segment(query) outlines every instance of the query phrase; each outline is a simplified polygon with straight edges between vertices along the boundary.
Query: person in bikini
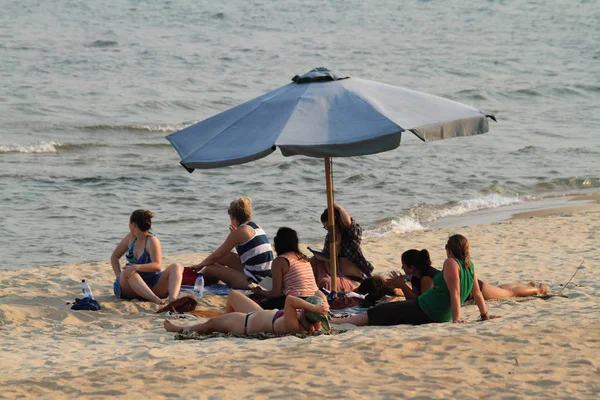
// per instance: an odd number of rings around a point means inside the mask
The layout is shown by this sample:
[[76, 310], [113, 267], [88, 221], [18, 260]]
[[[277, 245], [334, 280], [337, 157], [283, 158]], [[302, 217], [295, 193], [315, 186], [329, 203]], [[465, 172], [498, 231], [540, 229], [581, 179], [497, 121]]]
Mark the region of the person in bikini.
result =
[[[161, 272], [161, 247], [159, 239], [151, 233], [151, 222], [154, 215], [150, 210], [138, 209], [130, 215], [129, 232], [116, 247], [111, 256], [111, 265], [116, 277], [113, 287], [115, 296], [125, 299], [134, 299], [139, 298], [159, 304], [164, 304], [163, 298], [168, 297], [169, 302], [178, 298], [182, 279], [183, 268], [177, 264], [169, 265], [165, 270]], [[119, 260], [124, 254], [128, 262], [122, 267]]]
[[[248, 289], [250, 282], [259, 283], [263, 278], [271, 276], [271, 265], [273, 258], [273, 252], [268, 237], [262, 228], [252, 221], [252, 200], [247, 197], [241, 197], [231, 202], [228, 211], [230, 219], [230, 233], [221, 246], [197, 265], [191, 266], [192, 270], [203, 273], [205, 281], [208, 285], [222, 281], [232, 288], [241, 289]], [[232, 251], [235, 247], [237, 253]]]
[[217, 332], [222, 333], [233, 333], [243, 335], [251, 335], [261, 333], [270, 333], [281, 335], [306, 332], [310, 333], [320, 329], [323, 323], [325, 329], [329, 329], [326, 315], [330, 309], [323, 296], [315, 295], [303, 300], [294, 296], [287, 296], [283, 310], [265, 310], [253, 301], [238, 291], [231, 291], [228, 296], [224, 315], [212, 318], [205, 322], [186, 327], [174, 323], [169, 320], [164, 320], [164, 328], [169, 332], [181, 332], [188, 330], [202, 334]]

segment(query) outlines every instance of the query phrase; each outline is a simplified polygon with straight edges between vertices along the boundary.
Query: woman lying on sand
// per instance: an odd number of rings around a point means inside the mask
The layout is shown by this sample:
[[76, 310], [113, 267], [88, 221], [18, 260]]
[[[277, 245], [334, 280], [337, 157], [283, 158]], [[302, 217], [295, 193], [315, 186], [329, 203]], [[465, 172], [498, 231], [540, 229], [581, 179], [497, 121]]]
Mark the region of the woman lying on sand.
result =
[[[222, 281], [231, 287], [239, 289], [248, 289], [249, 281], [257, 283], [263, 278], [271, 275], [271, 265], [273, 258], [273, 252], [268, 238], [263, 229], [252, 221], [252, 203], [249, 197], [241, 197], [231, 202], [228, 212], [230, 219], [230, 233], [222, 245], [200, 263], [190, 268], [200, 271], [204, 275], [205, 283], [208, 285]], [[237, 253], [231, 251], [235, 246]]]
[[[154, 215], [151, 211], [139, 209], [133, 212], [130, 218], [129, 232], [116, 247], [111, 256], [111, 265], [116, 277], [113, 287], [115, 296], [125, 299], [134, 299], [139, 297], [157, 304], [164, 304], [163, 298], [168, 296], [170, 301], [177, 299], [181, 285], [183, 268], [177, 264], [172, 264], [161, 272], [161, 248], [160, 241], [150, 232], [152, 219]], [[127, 262], [123, 268], [120, 264], [120, 258], [124, 255], [126, 256]]]
[[[367, 278], [355, 291], [366, 296], [364, 306], [369, 307], [374, 305], [386, 296], [402, 296], [408, 299], [414, 299], [429, 289], [433, 286], [433, 278], [442, 271], [432, 267], [429, 252], [425, 249], [421, 250], [411, 249], [403, 253], [401, 257], [403, 273], [412, 277], [410, 287], [403, 277], [392, 271], [390, 280], [380, 275]], [[515, 297], [524, 297], [548, 294], [550, 289], [543, 283], [537, 285], [533, 282], [526, 284], [518, 283], [495, 286], [478, 280], [478, 284], [485, 300]]]
[[306, 301], [294, 296], [287, 296], [283, 310], [264, 310], [253, 301], [238, 291], [231, 291], [228, 296], [224, 315], [212, 318], [205, 322], [188, 327], [183, 327], [175, 324], [165, 319], [164, 326], [168, 332], [182, 332], [186, 329], [203, 334], [216, 332], [225, 333], [234, 333], [242, 335], [248, 335], [262, 333], [273, 333], [279, 335], [307, 332], [311, 333], [320, 329], [323, 321], [326, 329], [329, 328], [325, 314], [330, 310], [326, 301], [320, 296], [310, 296]]
[[253, 293], [257, 296], [260, 306], [264, 309], [284, 308], [286, 296], [295, 296], [304, 299], [311, 296], [318, 291], [312, 267], [308, 259], [299, 249], [299, 241], [296, 231], [287, 227], [280, 227], [274, 239], [274, 245], [277, 256], [271, 265], [272, 281], [272, 290], [266, 291], [258, 287], [252, 289]]
[[453, 235], [448, 240], [446, 247], [447, 258], [444, 263], [442, 273], [436, 275], [433, 279], [433, 287], [418, 297], [403, 301], [382, 304], [369, 309], [366, 314], [361, 314], [342, 319], [336, 319], [331, 322], [339, 324], [346, 323], [357, 325], [389, 325], [408, 324], [417, 325], [438, 322], [447, 322], [451, 320], [457, 323], [464, 322], [461, 317], [461, 305], [471, 293], [479, 309], [482, 321], [488, 319], [487, 307], [478, 285], [474, 285], [477, 279], [473, 264], [471, 263], [469, 251], [469, 243], [463, 235]]

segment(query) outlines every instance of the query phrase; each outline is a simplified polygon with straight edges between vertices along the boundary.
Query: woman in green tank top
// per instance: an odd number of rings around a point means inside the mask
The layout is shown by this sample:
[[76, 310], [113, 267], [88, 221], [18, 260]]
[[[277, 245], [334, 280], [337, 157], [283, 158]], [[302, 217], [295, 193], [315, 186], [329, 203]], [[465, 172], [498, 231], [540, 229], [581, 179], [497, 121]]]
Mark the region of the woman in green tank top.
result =
[[442, 273], [437, 274], [433, 280], [433, 287], [422, 294], [418, 298], [404, 301], [387, 303], [372, 308], [365, 314], [361, 314], [342, 319], [333, 319], [333, 323], [341, 324], [348, 323], [360, 326], [365, 325], [389, 325], [408, 324], [417, 325], [431, 323], [452, 321], [458, 323], [465, 322], [461, 317], [461, 305], [471, 293], [479, 309], [482, 321], [488, 319], [487, 307], [479, 286], [473, 284], [477, 279], [469, 252], [469, 243], [464, 236], [456, 234], [450, 237], [446, 245], [447, 258], [444, 263]]

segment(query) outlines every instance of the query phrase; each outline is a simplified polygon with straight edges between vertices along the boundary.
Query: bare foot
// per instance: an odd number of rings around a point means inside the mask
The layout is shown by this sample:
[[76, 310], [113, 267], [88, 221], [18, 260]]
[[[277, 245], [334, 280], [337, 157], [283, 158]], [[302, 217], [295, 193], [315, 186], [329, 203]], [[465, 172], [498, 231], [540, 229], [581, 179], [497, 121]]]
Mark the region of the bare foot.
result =
[[165, 320], [163, 325], [167, 332], [174, 332], [179, 333], [183, 332], [184, 328], [182, 327], [180, 327], [174, 324], [170, 321], [169, 320]]
[[158, 298], [154, 300], [154, 303], [158, 305], [165, 305], [165, 301], [157, 297]]
[[550, 291], [549, 287], [545, 284], [544, 283], [540, 283], [538, 287], [538, 294], [545, 295], [550, 293]]
[[536, 287], [536, 283], [533, 281], [531, 281], [527, 284], [532, 287]]

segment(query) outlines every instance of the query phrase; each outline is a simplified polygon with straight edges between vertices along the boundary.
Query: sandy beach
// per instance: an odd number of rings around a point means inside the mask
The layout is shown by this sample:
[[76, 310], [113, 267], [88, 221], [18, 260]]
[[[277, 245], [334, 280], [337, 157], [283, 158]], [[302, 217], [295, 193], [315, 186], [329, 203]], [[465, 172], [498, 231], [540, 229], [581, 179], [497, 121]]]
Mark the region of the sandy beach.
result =
[[[473, 260], [480, 278], [492, 284], [535, 281], [547, 283], [554, 294], [559, 293], [585, 257], [584, 266], [564, 291], [568, 298], [532, 299], [523, 302], [512, 299], [487, 303], [491, 312], [503, 318], [480, 323], [475, 305], [462, 307], [469, 324], [435, 324], [422, 326], [362, 327], [340, 326], [350, 331], [337, 335], [306, 338], [287, 337], [261, 341], [244, 339], [212, 339], [205, 341], [176, 341], [162, 327], [163, 319], [153, 312], [157, 308], [149, 303], [122, 301], [112, 296], [112, 272], [108, 262], [71, 265], [2, 272], [0, 283], [0, 366], [3, 372], [0, 382], [1, 398], [100, 398], [116, 396], [160, 398], [255, 398], [259, 399], [366, 398], [598, 398], [600, 394], [600, 301], [600, 279], [593, 272], [600, 261], [600, 210], [597, 204], [533, 212], [490, 224], [432, 230], [365, 240], [364, 251], [379, 273], [399, 269], [400, 252], [410, 248], [429, 248], [435, 266], [442, 266], [445, 241], [450, 234], [461, 233], [470, 239]], [[103, 309], [97, 312], [70, 310], [68, 303], [80, 294], [79, 281], [86, 277]], [[201, 302], [200, 308], [220, 310], [226, 298], [208, 294]], [[201, 254], [167, 256], [163, 263], [180, 262], [187, 265], [202, 258]]]

